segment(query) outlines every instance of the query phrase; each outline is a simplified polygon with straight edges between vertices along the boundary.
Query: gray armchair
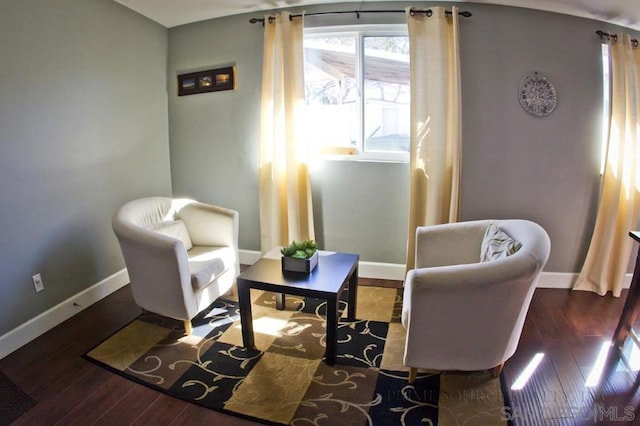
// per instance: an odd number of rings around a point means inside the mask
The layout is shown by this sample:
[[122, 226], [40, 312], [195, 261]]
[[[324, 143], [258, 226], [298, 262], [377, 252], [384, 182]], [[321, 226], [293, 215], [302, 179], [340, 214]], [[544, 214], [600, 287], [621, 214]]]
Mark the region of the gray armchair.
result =
[[220, 207], [201, 203], [194, 200], [159, 197], [148, 197], [128, 202], [117, 210], [112, 221], [113, 230], [118, 239], [128, 272], [133, 296], [137, 304], [144, 309], [161, 315], [183, 321], [186, 333], [191, 334], [191, 319], [215, 300], [231, 289], [239, 272], [238, 243], [239, 217], [238, 212]]

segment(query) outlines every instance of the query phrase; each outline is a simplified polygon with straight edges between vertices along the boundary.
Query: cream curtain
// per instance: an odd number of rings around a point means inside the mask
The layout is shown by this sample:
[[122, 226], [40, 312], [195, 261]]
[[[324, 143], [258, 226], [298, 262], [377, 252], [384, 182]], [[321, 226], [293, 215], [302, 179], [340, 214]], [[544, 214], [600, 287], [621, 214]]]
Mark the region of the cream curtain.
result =
[[411, 101], [410, 188], [409, 222], [407, 252], [407, 270], [413, 269], [415, 253], [415, 231], [418, 226], [455, 222], [459, 220], [461, 142], [460, 69], [458, 8], [453, 6], [451, 16], [446, 16], [444, 7], [433, 7], [431, 16], [406, 9], [410, 47]]
[[275, 246], [285, 245], [294, 240], [314, 239], [313, 215], [308, 165], [308, 151], [305, 143], [301, 138], [301, 129], [303, 124], [304, 102], [303, 20], [302, 16], [292, 18], [288, 12], [282, 12], [270, 17], [265, 17], [264, 51], [263, 60], [259, 186], [261, 241], [261, 249], [264, 254]]
[[615, 297], [620, 297], [624, 277], [629, 263], [633, 240], [628, 236], [628, 232], [636, 229], [640, 204], [640, 144], [638, 127], [640, 123], [640, 49], [633, 46], [630, 35], [625, 34], [617, 37], [617, 41], [610, 41], [611, 89], [611, 110], [609, 134], [604, 175], [595, 227], [589, 249], [582, 269], [574, 286], [575, 290], [587, 290], [603, 295], [610, 291]]

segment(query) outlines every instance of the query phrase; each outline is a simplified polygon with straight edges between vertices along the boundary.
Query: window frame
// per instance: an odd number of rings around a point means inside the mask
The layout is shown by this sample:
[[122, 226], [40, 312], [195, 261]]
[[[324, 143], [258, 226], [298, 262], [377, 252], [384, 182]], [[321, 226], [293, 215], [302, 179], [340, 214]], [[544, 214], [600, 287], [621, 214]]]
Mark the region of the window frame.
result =
[[401, 36], [408, 37], [408, 29], [406, 24], [376, 24], [371, 25], [328, 26], [305, 28], [303, 37], [306, 41], [307, 36], [315, 37], [332, 36], [356, 36], [356, 66], [355, 70], [358, 94], [358, 103], [359, 137], [355, 148], [356, 153], [346, 154], [339, 152], [349, 148], [338, 145], [331, 147], [331, 153], [320, 153], [319, 155], [322, 159], [350, 161], [390, 162], [409, 163], [409, 152], [364, 152], [364, 119], [365, 105], [364, 86], [365, 82], [364, 75], [364, 38], [368, 36], [379, 37], [388, 37]]

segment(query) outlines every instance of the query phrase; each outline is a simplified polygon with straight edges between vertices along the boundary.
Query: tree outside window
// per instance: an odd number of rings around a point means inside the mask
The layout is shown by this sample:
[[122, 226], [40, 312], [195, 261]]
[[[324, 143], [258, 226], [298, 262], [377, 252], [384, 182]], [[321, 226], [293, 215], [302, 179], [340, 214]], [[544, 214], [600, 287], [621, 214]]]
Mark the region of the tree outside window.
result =
[[409, 53], [408, 37], [404, 34], [396, 34], [383, 31], [359, 31], [335, 33], [321, 31], [306, 35], [304, 44], [305, 58], [305, 73], [307, 120], [306, 135], [314, 150], [326, 154], [351, 155], [363, 158], [387, 160], [396, 159], [406, 160], [409, 149], [410, 96]]

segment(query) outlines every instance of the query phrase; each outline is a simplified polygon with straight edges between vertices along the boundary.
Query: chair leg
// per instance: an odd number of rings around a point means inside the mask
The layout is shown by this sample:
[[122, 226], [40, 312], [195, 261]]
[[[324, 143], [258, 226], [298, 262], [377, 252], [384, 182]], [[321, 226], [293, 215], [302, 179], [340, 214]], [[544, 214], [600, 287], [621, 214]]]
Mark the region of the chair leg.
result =
[[184, 320], [184, 324], [185, 334], [187, 335], [191, 335], [193, 330], [192, 329], [192, 324], [190, 320]]
[[237, 284], [234, 283], [231, 288], [228, 294], [233, 297], [236, 298], [238, 297]]
[[494, 378], [498, 378], [499, 377], [504, 366], [504, 363], [501, 363], [501, 364], [493, 368], [491, 371]]
[[411, 367], [410, 366], [408, 381], [409, 384], [413, 384], [415, 381], [417, 377], [417, 368]]

